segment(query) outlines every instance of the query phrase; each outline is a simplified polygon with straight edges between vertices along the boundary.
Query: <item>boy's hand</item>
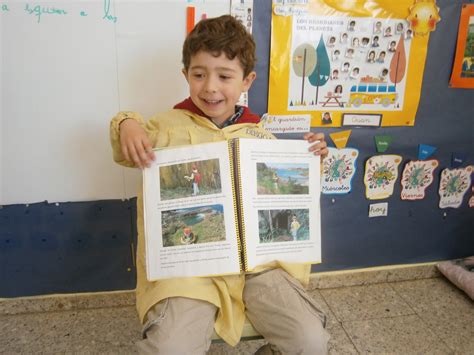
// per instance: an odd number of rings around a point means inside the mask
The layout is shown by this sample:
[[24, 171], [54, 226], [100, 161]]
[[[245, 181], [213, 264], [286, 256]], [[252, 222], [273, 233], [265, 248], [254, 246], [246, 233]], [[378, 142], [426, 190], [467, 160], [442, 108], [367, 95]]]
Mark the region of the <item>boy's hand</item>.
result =
[[155, 158], [150, 141], [145, 131], [138, 122], [132, 119], [125, 119], [120, 125], [120, 143], [122, 152], [126, 160], [132, 162], [141, 169], [145, 167], [149, 167], [151, 163]]
[[323, 159], [327, 156], [328, 152], [327, 145], [324, 134], [320, 132], [318, 133], [309, 132], [304, 135], [304, 139], [308, 141], [308, 143], [314, 143], [309, 147], [309, 151], [313, 152], [314, 155], [320, 155], [322, 160]]

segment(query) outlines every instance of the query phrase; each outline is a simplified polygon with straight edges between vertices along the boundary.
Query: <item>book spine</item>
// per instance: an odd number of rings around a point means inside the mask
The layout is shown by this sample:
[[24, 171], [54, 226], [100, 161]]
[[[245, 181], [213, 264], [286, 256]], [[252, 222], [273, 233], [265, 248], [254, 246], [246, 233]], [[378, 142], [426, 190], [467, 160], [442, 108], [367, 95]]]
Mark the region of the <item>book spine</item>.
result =
[[245, 234], [245, 227], [243, 223], [243, 213], [242, 196], [240, 166], [239, 141], [237, 138], [229, 142], [229, 148], [232, 176], [232, 184], [235, 218], [237, 222], [237, 232], [238, 238], [239, 258], [240, 268], [243, 272], [247, 271], [247, 256]]

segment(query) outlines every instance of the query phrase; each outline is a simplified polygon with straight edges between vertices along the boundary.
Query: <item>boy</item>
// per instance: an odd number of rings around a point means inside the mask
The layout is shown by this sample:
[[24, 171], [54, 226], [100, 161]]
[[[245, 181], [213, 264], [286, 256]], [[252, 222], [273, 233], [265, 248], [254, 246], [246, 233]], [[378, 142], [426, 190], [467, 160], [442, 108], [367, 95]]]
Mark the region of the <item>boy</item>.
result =
[[[305, 283], [309, 281], [310, 268], [305, 265], [274, 262], [266, 265], [250, 275], [237, 275], [203, 278], [177, 278], [151, 282], [146, 280], [142, 198], [139, 193], [137, 203], [138, 248], [137, 253], [137, 307], [140, 319], [144, 324], [143, 332], [144, 340], [137, 343], [140, 353], [171, 354], [204, 354], [209, 348], [213, 329], [230, 345], [235, 346], [239, 342], [246, 314], [255, 328], [270, 342], [265, 349], [271, 354], [273, 346], [283, 353], [317, 354], [326, 352], [329, 337], [324, 328], [325, 316], [298, 281]], [[245, 27], [232, 17], [227, 15], [218, 18], [203, 20], [190, 32], [183, 45], [183, 73], [189, 85], [190, 98], [176, 105], [173, 110], [153, 117], [145, 124], [137, 113], [121, 112], [111, 121], [111, 139], [115, 161], [123, 165], [143, 167], [149, 166], [154, 157], [152, 148], [226, 140], [238, 137], [261, 138], [275, 138], [258, 124], [259, 118], [247, 108], [236, 106], [241, 93], [249, 89], [256, 75], [253, 69], [255, 62], [255, 43]], [[323, 134], [308, 133], [304, 138], [313, 144], [308, 149], [315, 154], [326, 155], [327, 151]]]

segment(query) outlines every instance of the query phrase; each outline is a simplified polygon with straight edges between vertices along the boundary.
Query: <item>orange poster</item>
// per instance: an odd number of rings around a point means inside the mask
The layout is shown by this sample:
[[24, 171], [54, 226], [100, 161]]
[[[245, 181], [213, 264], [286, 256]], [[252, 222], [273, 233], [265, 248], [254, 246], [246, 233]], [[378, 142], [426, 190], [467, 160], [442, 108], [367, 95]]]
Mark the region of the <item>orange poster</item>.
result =
[[464, 4], [462, 8], [459, 27], [455, 59], [449, 87], [458, 88], [474, 88], [474, 4]]

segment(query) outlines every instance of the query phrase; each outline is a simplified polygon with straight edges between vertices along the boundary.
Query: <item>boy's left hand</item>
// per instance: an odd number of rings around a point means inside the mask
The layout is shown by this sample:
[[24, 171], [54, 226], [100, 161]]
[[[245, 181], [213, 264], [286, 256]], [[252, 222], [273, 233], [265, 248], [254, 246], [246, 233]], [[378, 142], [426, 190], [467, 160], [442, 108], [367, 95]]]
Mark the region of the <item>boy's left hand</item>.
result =
[[304, 139], [308, 141], [308, 143], [315, 143], [310, 146], [308, 150], [314, 154], [315, 155], [320, 155], [322, 160], [323, 159], [328, 155], [327, 142], [326, 144], [324, 133], [318, 132], [319, 133], [309, 132], [304, 135]]

